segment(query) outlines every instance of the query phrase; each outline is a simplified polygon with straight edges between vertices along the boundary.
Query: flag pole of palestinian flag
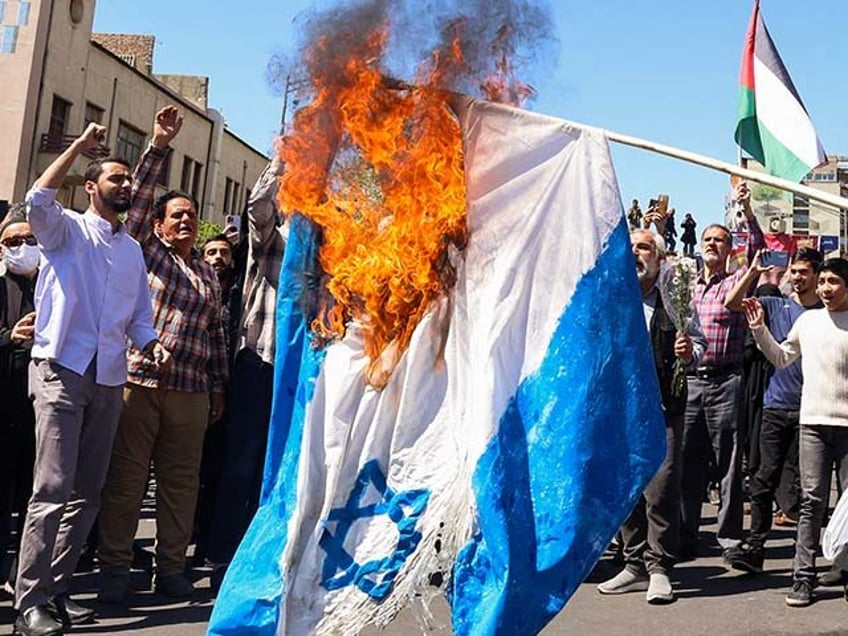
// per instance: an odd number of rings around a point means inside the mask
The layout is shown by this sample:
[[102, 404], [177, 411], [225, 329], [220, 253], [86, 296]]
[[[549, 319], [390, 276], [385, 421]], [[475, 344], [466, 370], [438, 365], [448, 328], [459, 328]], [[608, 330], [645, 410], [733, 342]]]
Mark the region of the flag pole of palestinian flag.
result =
[[755, 0], [753, 12], [746, 37], [741, 66], [738, 106], [738, 121], [734, 137], [740, 147], [762, 164], [768, 173], [796, 182], [800, 181], [810, 170], [826, 161], [826, 157], [809, 116], [767, 29], [760, 13], [759, 0]]

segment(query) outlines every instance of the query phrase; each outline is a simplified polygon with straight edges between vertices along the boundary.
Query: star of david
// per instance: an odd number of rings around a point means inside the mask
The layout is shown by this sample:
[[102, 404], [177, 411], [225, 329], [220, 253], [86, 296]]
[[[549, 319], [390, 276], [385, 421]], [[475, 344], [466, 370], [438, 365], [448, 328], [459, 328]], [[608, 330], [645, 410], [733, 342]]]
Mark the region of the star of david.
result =
[[[344, 507], [332, 509], [328, 515], [319, 544], [326, 554], [322, 570], [321, 586], [330, 591], [353, 585], [376, 600], [383, 600], [391, 591], [395, 578], [403, 565], [416, 548], [422, 536], [416, 529], [418, 519], [427, 507], [430, 491], [425, 489], [410, 490], [397, 493], [387, 486], [386, 479], [376, 460], [370, 460], [362, 468]], [[344, 546], [347, 535], [356, 520], [377, 517], [385, 514], [396, 526], [399, 536], [393, 552], [387, 557], [358, 563]], [[362, 505], [362, 499], [370, 483], [381, 497], [377, 503]], [[333, 532], [328, 528], [332, 524], [336, 524]]]

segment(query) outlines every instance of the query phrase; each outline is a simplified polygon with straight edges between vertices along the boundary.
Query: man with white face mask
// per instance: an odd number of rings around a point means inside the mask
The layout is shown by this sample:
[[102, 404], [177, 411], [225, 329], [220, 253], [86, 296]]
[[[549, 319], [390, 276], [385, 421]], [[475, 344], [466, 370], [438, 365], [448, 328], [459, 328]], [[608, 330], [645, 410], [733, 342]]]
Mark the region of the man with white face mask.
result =
[[[34, 290], [39, 258], [39, 251], [31, 227], [23, 214], [23, 206], [14, 206], [0, 226], [0, 255], [6, 270], [0, 277], [0, 401], [4, 413], [0, 420], [0, 560], [0, 583], [8, 588], [14, 585], [17, 555], [28, 499], [31, 492], [35, 449], [34, 412], [27, 390], [27, 369], [30, 359], [34, 328]], [[17, 514], [14, 545], [10, 545], [13, 512]]]

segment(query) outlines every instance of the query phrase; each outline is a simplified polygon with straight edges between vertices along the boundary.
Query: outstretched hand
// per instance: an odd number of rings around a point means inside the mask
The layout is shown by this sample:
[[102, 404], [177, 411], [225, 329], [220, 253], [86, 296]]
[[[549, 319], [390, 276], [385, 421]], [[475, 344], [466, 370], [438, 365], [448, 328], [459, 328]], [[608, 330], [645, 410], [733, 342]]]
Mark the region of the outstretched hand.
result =
[[159, 148], [166, 148], [179, 132], [183, 123], [183, 118], [178, 109], [173, 106], [166, 106], [157, 112], [155, 119], [152, 144]]
[[761, 249], [755, 253], [750, 266], [750, 269], [755, 271], [758, 274], [762, 274], [770, 271], [774, 268], [771, 265], [767, 266], [763, 266], [761, 263], [765, 250]]
[[764, 323], [764, 311], [762, 305], [758, 299], [753, 297], [742, 299], [742, 303], [749, 326], [752, 329], [758, 329], [762, 327]]

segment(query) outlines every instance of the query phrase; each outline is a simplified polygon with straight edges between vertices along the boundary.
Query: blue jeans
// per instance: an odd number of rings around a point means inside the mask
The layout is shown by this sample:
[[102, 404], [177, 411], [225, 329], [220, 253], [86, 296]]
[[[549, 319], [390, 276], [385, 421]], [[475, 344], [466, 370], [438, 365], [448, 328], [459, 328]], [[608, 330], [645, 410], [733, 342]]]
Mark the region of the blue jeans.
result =
[[819, 545], [822, 521], [828, 504], [830, 475], [833, 465], [836, 464], [837, 476], [843, 490], [848, 486], [848, 427], [802, 424], [800, 428], [799, 445], [799, 458], [801, 486], [801, 500], [798, 523], [793, 578], [797, 580], [816, 581], [815, 557]]

